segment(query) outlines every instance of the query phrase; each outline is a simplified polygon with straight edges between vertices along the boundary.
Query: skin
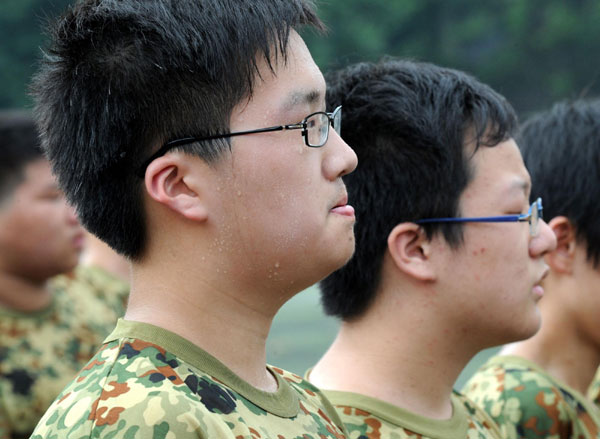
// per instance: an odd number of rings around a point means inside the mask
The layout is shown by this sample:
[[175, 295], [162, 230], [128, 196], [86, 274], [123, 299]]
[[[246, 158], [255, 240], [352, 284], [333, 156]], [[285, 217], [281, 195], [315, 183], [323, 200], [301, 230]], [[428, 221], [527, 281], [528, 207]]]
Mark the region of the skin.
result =
[[576, 239], [575, 226], [565, 217], [560, 216], [552, 219], [549, 224], [557, 237], [558, 243], [557, 248], [545, 257], [550, 269], [550, 273], [542, 284], [547, 293], [540, 303], [543, 324], [539, 332], [529, 339], [506, 346], [501, 353], [521, 356], [532, 361], [573, 388], [585, 394], [600, 363], [600, 322], [598, 318], [600, 311], [600, 269], [587, 259], [586, 243]]
[[[356, 155], [332, 129], [328, 141], [322, 148], [307, 148], [299, 130], [256, 134], [232, 138], [231, 152], [226, 153], [215, 163], [208, 164], [199, 158], [172, 152], [153, 161], [148, 167], [145, 178], [145, 198], [149, 240], [143, 259], [132, 264], [132, 287], [126, 319], [151, 323], [181, 335], [215, 356], [246, 381], [263, 390], [274, 391], [277, 383], [265, 367], [265, 344], [273, 317], [282, 304], [299, 291], [319, 280], [347, 261], [354, 251], [353, 209], [347, 205], [345, 188], [341, 177], [356, 168]], [[279, 56], [272, 73], [264, 59], [258, 59], [260, 76], [252, 97], [243, 100], [233, 109], [230, 129], [236, 131], [299, 122], [310, 113], [324, 110], [325, 81], [301, 38], [292, 31], [285, 65]]]
[[33, 311], [47, 306], [51, 298], [51, 294], [46, 288], [46, 282], [50, 277], [69, 271], [75, 267], [84, 242], [84, 232], [78, 221], [73, 208], [69, 206], [57, 185], [48, 163], [44, 158], [28, 164], [24, 169], [24, 178], [0, 209], [0, 302], [6, 307], [23, 311]]
[[130, 265], [127, 259], [117, 253], [105, 243], [90, 233], [86, 233], [86, 243], [84, 252], [81, 258], [82, 265], [99, 267], [126, 282], [129, 282], [130, 272]]
[[[540, 321], [537, 305], [539, 289], [535, 288], [547, 271], [542, 257], [556, 246], [556, 239], [547, 224], [541, 221], [538, 237], [530, 237], [528, 223], [496, 223], [468, 224], [464, 226], [464, 243], [458, 248], [451, 248], [440, 233], [429, 241], [418, 224], [402, 223], [394, 228], [388, 237], [388, 247], [384, 258], [381, 283], [374, 302], [364, 314], [355, 320], [343, 322], [336, 340], [311, 373], [310, 380], [322, 388], [355, 392], [378, 398], [423, 416], [447, 420], [452, 414], [450, 397], [453, 385], [462, 369], [479, 350], [511, 340], [528, 337], [537, 331]], [[491, 216], [527, 212], [530, 182], [519, 151], [512, 139], [491, 148], [481, 147], [470, 160], [475, 176], [460, 197], [461, 216]]]

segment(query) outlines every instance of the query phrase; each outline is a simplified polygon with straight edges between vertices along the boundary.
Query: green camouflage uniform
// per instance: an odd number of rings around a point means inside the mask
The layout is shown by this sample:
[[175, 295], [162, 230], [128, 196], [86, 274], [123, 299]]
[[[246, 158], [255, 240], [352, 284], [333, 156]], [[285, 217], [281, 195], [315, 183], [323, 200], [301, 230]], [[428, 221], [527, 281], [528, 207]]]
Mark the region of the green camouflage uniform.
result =
[[[123, 296], [127, 294], [128, 287], [121, 281], [119, 289], [111, 276], [103, 275], [95, 270], [78, 269], [75, 275], [64, 275], [53, 279], [50, 284], [53, 296], [51, 305], [42, 311], [31, 313], [22, 313], [0, 308], [0, 438], [28, 437], [43, 414], [64, 387], [92, 357], [104, 339], [114, 327], [123, 310]], [[111, 303], [107, 304], [101, 294], [112, 296]], [[101, 293], [104, 278], [108, 289]], [[91, 275], [95, 283], [88, 282]]]
[[237, 376], [216, 359], [192, 343], [164, 329], [148, 324], [119, 320], [117, 327], [96, 355], [75, 379], [62, 392], [38, 424], [32, 439], [114, 438], [182, 439], [186, 438], [275, 439], [311, 439], [344, 438], [342, 423], [333, 408], [315, 387], [298, 376], [275, 368], [269, 368], [278, 382], [278, 390], [272, 394], [255, 388]]
[[523, 358], [514, 356], [497, 356], [492, 358], [478, 370], [465, 386], [464, 393], [488, 412], [497, 423], [508, 439], [525, 438], [542, 438], [553, 439], [557, 438], [588, 439], [599, 437], [600, 423], [600, 410], [580, 393], [550, 375], [537, 365]]
[[[72, 287], [79, 288], [85, 288], [93, 292], [96, 297], [114, 311], [118, 317], [124, 316], [129, 294], [129, 284], [111, 274], [102, 268], [94, 266], [79, 266], [75, 271], [75, 277], [69, 280], [67, 277], [59, 277], [58, 280], [63, 279], [70, 282]], [[110, 330], [114, 328], [116, 321], [115, 319]]]
[[587, 394], [588, 398], [592, 400], [600, 408], [600, 367], [596, 373], [594, 378], [588, 390]]
[[465, 397], [457, 393], [452, 394], [453, 416], [447, 420], [437, 420], [420, 416], [383, 401], [363, 395], [349, 392], [324, 390], [323, 392], [336, 408], [348, 431], [349, 438], [354, 439], [490, 439], [504, 439], [497, 426], [484, 411], [480, 409]]

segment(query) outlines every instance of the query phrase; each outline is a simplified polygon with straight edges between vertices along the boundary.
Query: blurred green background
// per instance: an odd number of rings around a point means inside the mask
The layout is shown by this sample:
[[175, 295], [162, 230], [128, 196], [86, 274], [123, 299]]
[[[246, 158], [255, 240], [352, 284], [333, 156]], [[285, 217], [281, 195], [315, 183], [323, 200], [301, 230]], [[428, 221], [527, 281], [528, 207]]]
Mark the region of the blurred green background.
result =
[[[600, 1], [594, 0], [317, 0], [319, 15], [330, 28], [326, 37], [307, 32], [304, 36], [317, 62], [325, 72], [360, 60], [377, 60], [384, 54], [431, 62], [468, 71], [506, 96], [513, 104], [522, 118], [559, 100], [600, 95]], [[0, 108], [32, 107], [26, 89], [44, 47], [44, 37], [40, 30], [46, 20], [65, 8], [73, 0], [0, 0]], [[269, 362], [300, 373], [316, 361], [335, 335], [337, 322], [321, 315], [317, 289], [311, 288], [291, 300], [282, 310], [274, 323], [269, 345]], [[481, 353], [470, 365], [459, 382], [485, 357], [490, 355], [490, 351]]]

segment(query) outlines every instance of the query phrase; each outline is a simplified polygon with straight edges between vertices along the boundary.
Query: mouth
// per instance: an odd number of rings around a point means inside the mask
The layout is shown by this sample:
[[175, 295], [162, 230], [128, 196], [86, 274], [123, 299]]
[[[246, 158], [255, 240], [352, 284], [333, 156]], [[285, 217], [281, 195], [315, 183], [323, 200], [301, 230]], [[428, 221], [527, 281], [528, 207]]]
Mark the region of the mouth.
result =
[[329, 212], [340, 215], [354, 219], [355, 215], [354, 209], [351, 205], [347, 204], [348, 202], [348, 197], [345, 192], [343, 195], [337, 202]]
[[85, 242], [85, 234], [83, 233], [77, 233], [73, 236], [72, 240], [73, 246], [77, 249], [83, 249]]
[[547, 267], [546, 267], [543, 273], [532, 289], [532, 292], [538, 301], [544, 294], [544, 289], [541, 284], [542, 280], [547, 276], [549, 272], [549, 268]]

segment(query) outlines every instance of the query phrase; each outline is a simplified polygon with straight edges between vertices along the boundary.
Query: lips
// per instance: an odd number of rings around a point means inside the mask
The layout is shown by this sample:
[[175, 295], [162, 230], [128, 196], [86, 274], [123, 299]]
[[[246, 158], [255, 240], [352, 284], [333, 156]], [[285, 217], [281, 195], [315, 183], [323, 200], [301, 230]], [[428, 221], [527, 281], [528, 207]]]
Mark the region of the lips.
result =
[[350, 205], [348, 205], [348, 197], [345, 193], [331, 210], [331, 212], [337, 214], [348, 217], [354, 218], [355, 214], [354, 208]]
[[85, 243], [85, 234], [83, 233], [76, 233], [72, 239], [72, 240], [74, 247], [78, 249], [82, 249]]
[[540, 298], [544, 295], [544, 289], [541, 285], [542, 280], [547, 276], [549, 272], [549, 268], [547, 267], [546, 267], [542, 275], [533, 287], [532, 290], [533, 294], [539, 299]]

